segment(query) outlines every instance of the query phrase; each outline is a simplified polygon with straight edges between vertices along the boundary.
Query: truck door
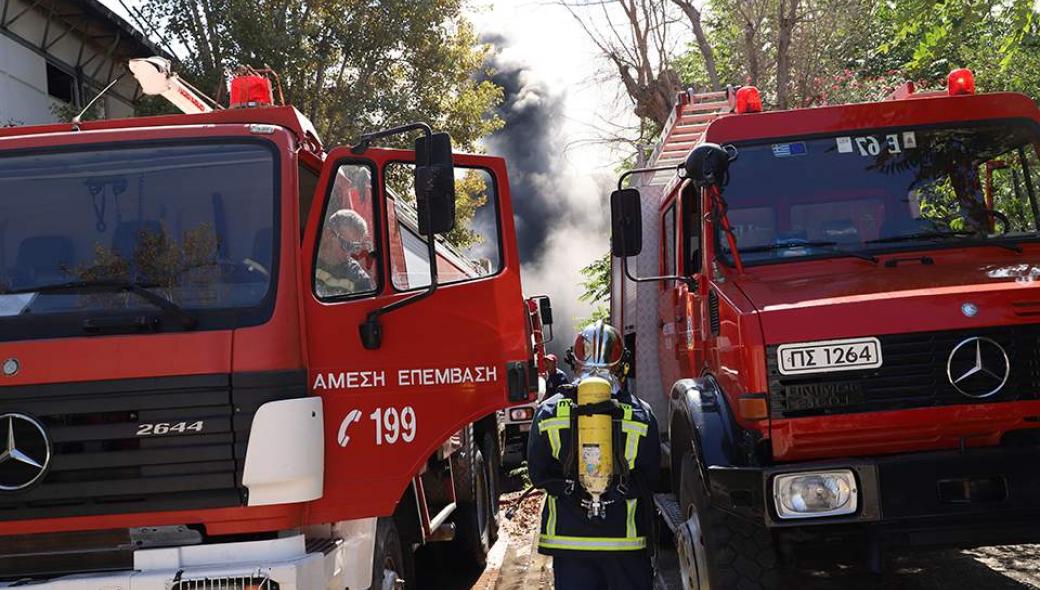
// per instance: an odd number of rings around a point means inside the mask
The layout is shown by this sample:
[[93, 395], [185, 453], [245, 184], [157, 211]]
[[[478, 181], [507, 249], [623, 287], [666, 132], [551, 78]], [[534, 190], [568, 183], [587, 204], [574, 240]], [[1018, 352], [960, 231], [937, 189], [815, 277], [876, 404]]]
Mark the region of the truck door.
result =
[[410, 480], [459, 428], [506, 407], [509, 395], [526, 397], [527, 349], [517, 249], [505, 165], [500, 158], [456, 155], [457, 228], [437, 238], [438, 286], [430, 295], [380, 316], [382, 339], [379, 348], [365, 348], [359, 331], [369, 312], [428, 291], [430, 280], [426, 238], [420, 234], [414, 200], [413, 151], [369, 149], [359, 156], [344, 148], [336, 148], [326, 160], [306, 228], [302, 253], [300, 287], [303, 293], [310, 388], [323, 399], [325, 442], [324, 496], [309, 507], [309, 522], [324, 522], [391, 513]]
[[679, 270], [681, 275], [693, 278], [693, 288], [686, 284], [679, 284], [677, 320], [683, 327], [683, 340], [680, 345], [679, 357], [680, 369], [683, 377], [699, 377], [704, 363], [705, 339], [710, 330], [704, 319], [708, 317], [706, 302], [707, 285], [702, 274], [703, 252], [701, 238], [701, 191], [691, 184], [686, 185], [681, 194], [680, 255]]
[[[679, 310], [680, 306], [681, 284], [670, 280], [660, 281], [659, 320], [661, 334], [659, 354], [662, 377], [662, 386], [668, 389], [680, 378], [679, 361], [685, 326], [679, 323], [681, 314]], [[672, 276], [676, 274], [678, 255], [678, 236], [679, 200], [673, 198], [665, 207], [661, 219], [661, 262], [660, 271], [662, 276]]]

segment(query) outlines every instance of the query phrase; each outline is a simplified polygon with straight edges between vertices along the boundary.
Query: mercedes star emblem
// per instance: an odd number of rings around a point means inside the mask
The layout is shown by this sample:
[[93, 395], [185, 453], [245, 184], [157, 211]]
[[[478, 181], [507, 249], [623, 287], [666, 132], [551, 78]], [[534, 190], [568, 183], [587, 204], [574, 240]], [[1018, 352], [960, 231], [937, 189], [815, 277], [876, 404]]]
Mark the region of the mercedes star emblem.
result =
[[961, 307], [962, 314], [966, 317], [970, 318], [976, 316], [978, 312], [978, 307], [975, 303], [965, 302]]
[[0, 491], [17, 491], [28, 487], [40, 479], [46, 471], [51, 457], [50, 442], [43, 426], [35, 419], [23, 414], [7, 413], [0, 416]]
[[961, 341], [950, 353], [947, 364], [947, 373], [950, 383], [963, 395], [974, 398], [986, 398], [999, 392], [1006, 384], [1010, 375], [1010, 363], [1005, 349], [994, 340], [984, 337], [972, 337]]
[[20, 366], [18, 359], [14, 358], [7, 358], [3, 363], [2, 368], [4, 376], [12, 376], [18, 373]]

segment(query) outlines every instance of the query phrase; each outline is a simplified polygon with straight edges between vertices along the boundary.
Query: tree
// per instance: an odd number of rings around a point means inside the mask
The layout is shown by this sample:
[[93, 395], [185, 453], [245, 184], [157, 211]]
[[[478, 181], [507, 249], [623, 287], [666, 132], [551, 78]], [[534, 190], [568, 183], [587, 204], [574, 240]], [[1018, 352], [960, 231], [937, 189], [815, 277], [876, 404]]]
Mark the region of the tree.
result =
[[226, 70], [244, 63], [259, 68], [267, 65], [279, 73], [287, 99], [312, 120], [327, 146], [347, 142], [366, 131], [421, 120], [449, 133], [462, 149], [477, 150], [477, 141], [500, 127], [501, 122], [492, 112], [502, 98], [502, 90], [493, 83], [479, 78], [489, 47], [479, 44], [471, 26], [462, 13], [464, 0], [145, 0], [143, 10], [150, 20], [160, 23], [160, 31], [187, 49], [189, 56], [180, 66], [181, 71], [198, 86], [216, 95], [222, 94]]
[[580, 270], [584, 279], [582, 283], [583, 292], [579, 297], [580, 301], [594, 305], [592, 313], [589, 317], [580, 319], [578, 328], [580, 329], [596, 321], [609, 319], [610, 314], [609, 305], [611, 277], [611, 266], [610, 253], [608, 252]]
[[722, 86], [718, 75], [715, 57], [715, 53], [708, 35], [705, 31], [702, 20], [703, 12], [697, 8], [692, 0], [672, 0], [673, 3], [679, 6], [688, 19], [695, 38], [700, 55], [703, 60], [706, 74], [710, 82], [711, 90], [720, 90]]
[[665, 0], [560, 0], [560, 2], [582, 26], [585, 32], [612, 66], [633, 104], [635, 114], [643, 121], [650, 121], [649, 134], [655, 135], [669, 118], [677, 92], [682, 88], [680, 78], [671, 67], [671, 61], [676, 49], [670, 37], [676, 19]]

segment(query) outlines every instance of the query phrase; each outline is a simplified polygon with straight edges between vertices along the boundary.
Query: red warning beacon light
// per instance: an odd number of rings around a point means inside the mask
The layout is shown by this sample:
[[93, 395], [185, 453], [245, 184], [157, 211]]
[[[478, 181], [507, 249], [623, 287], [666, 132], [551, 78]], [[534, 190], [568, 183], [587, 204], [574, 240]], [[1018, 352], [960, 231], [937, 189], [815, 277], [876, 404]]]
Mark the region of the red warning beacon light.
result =
[[951, 71], [947, 80], [948, 88], [948, 92], [950, 96], [974, 95], [976, 91], [974, 76], [970, 69], [962, 68]]
[[759, 90], [754, 86], [746, 86], [739, 88], [736, 92], [736, 107], [735, 109], [737, 113], [757, 113], [762, 112], [762, 102]]
[[246, 75], [238, 75], [231, 80], [230, 97], [230, 108], [241, 108], [261, 106], [271, 106], [273, 102], [273, 92], [270, 80], [266, 76], [251, 74]]

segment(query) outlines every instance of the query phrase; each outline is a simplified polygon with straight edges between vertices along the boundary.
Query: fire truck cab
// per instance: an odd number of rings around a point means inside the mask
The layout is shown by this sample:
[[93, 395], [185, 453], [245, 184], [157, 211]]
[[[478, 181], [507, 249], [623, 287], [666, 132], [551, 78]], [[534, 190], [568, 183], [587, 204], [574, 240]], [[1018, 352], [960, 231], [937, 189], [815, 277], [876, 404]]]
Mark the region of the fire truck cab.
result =
[[880, 571], [887, 550], [912, 546], [970, 546], [1035, 542], [1040, 538], [1040, 480], [1034, 467], [1040, 453], [1040, 215], [1040, 114], [1034, 101], [1020, 94], [976, 94], [970, 71], [958, 70], [943, 92], [917, 92], [909, 85], [885, 101], [763, 113], [755, 88], [682, 98], [656, 152], [629, 188], [612, 195], [614, 283], [611, 312], [636, 354], [635, 392], [653, 405], [661, 423], [671, 490], [657, 501], [677, 535], [684, 588], [776, 588], [787, 566], [805, 559], [826, 563], [849, 555]]
[[[533, 398], [537, 386], [505, 165], [501, 158], [451, 153], [450, 140], [421, 125], [406, 128], [423, 133], [415, 151], [369, 147], [388, 133], [367, 135], [354, 147], [323, 148], [311, 123], [292, 106], [272, 106], [271, 87], [254, 72], [232, 88], [232, 109], [211, 108], [180, 85], [165, 82], [152, 93], [178, 93], [193, 114], [0, 129], [0, 587], [34, 582], [38, 588], [242, 589], [395, 588], [414, 583], [412, 551], [426, 542], [451, 540], [464, 559], [479, 564], [494, 538], [497, 503], [497, 409]], [[455, 193], [463, 193], [472, 214], [464, 223], [455, 221]]]

